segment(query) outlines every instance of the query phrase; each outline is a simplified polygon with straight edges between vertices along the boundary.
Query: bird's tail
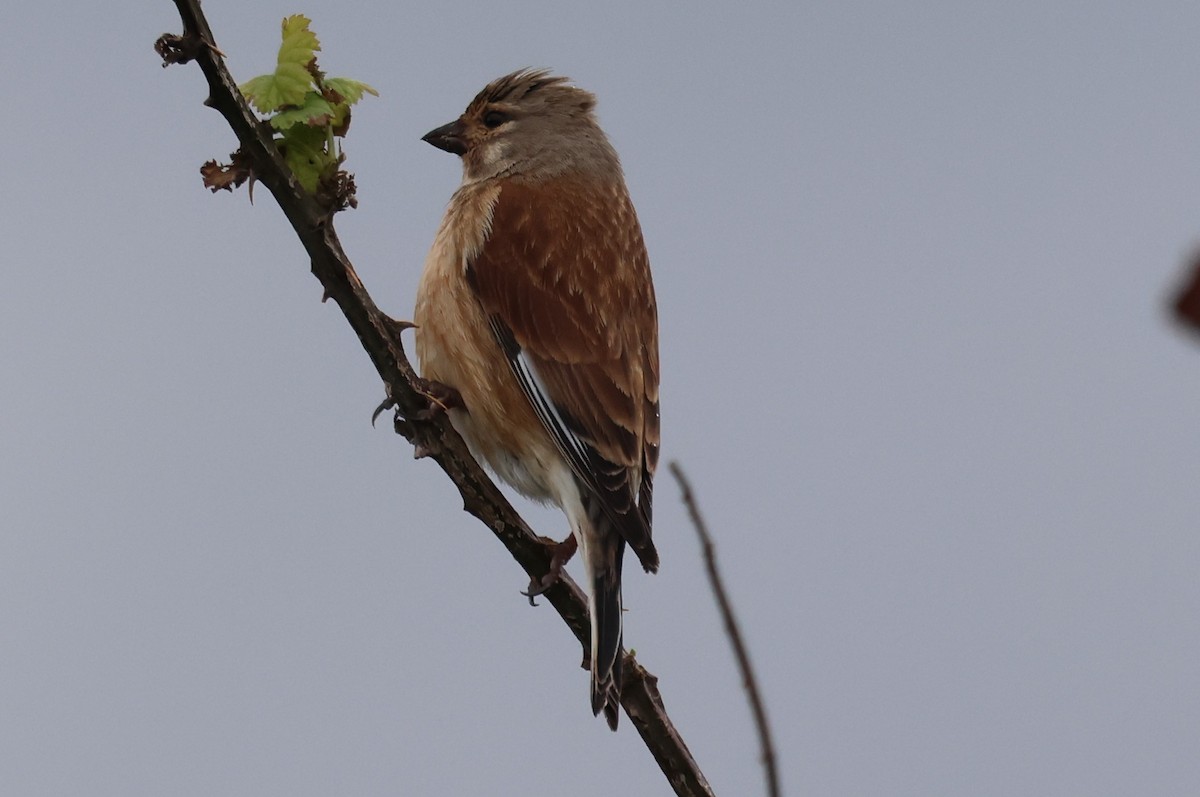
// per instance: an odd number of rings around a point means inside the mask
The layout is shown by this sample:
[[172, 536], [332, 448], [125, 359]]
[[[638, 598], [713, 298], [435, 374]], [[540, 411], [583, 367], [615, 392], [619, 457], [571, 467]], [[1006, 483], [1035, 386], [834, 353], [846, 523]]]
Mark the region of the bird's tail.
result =
[[[591, 701], [593, 713], [597, 715], [603, 710], [608, 724], [613, 730], [617, 729], [622, 668], [622, 619], [621, 574], [625, 541], [614, 529], [591, 534], [584, 546], [585, 565], [590, 578], [589, 603], [591, 618]], [[602, 519], [592, 527], [601, 530], [606, 525]]]

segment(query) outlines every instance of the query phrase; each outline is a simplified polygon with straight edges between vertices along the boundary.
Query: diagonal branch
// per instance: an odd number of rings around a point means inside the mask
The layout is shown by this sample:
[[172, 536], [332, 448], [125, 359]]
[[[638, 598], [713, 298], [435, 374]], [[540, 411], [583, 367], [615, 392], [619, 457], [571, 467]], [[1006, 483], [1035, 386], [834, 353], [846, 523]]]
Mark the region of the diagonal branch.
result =
[[739, 627], [716, 564], [715, 547], [692, 491], [691, 485], [678, 462], [672, 461], [669, 466], [681, 489], [683, 501], [702, 544], [703, 553], [712, 588], [740, 669], [758, 732], [769, 797], [776, 797], [780, 795], [774, 750], [765, 710], [758, 690], [757, 683]]
[[[228, 71], [197, 0], [174, 0], [183, 22], [184, 35], [164, 34], [154, 45], [166, 65], [196, 60], [206, 78], [210, 93], [205, 103], [219, 111], [237, 136], [243, 157], [250, 163], [254, 179], [265, 185], [280, 205], [310, 257], [312, 272], [324, 287], [325, 297], [336, 301], [385, 384], [390, 403], [397, 409], [396, 430], [439, 464], [459, 490], [466, 510], [488, 526], [530, 577], [540, 579], [549, 569], [554, 543], [535, 534], [476, 463], [444, 414], [422, 418], [427, 401], [415, 386], [419, 380], [404, 351], [399, 336], [401, 326], [380, 311], [367, 292], [343, 250], [332, 223], [332, 214], [299, 186], [272, 141], [272, 133], [254, 114]], [[639, 665], [632, 654], [627, 654], [621, 701], [630, 719], [677, 795], [684, 797], [712, 797], [712, 791], [664, 709], [656, 678]], [[590, 637], [588, 616], [583, 592], [566, 576], [544, 595], [586, 650]]]

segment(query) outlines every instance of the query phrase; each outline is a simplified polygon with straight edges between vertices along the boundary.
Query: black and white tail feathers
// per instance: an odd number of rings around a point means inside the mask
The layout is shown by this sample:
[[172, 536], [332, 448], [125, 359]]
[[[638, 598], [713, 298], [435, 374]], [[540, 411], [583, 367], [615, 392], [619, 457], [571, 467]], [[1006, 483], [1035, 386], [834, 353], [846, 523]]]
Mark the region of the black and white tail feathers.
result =
[[617, 727], [622, 666], [622, 622], [621, 569], [625, 543], [619, 535], [611, 534], [595, 540], [594, 564], [590, 565], [591, 574], [590, 597], [592, 621], [592, 657], [591, 664], [592, 686], [591, 700], [593, 713], [598, 715], [603, 709], [608, 724], [614, 731]]
[[591, 618], [591, 702], [593, 713], [598, 715], [602, 710], [610, 729], [617, 730], [620, 705], [620, 688], [623, 671], [622, 649], [623, 637], [623, 612], [621, 586], [622, 568], [626, 542], [596, 497], [584, 492], [583, 501], [587, 516], [587, 527], [581, 530], [586, 539], [580, 540], [589, 583], [589, 611]]

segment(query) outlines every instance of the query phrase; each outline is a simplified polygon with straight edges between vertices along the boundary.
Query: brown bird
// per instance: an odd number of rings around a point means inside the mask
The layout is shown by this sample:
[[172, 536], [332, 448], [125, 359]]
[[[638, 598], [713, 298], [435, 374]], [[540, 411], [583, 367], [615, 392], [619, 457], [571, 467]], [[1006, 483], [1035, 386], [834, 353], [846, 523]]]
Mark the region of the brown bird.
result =
[[549, 576], [531, 585], [530, 596], [550, 587], [577, 546], [582, 553], [590, 593], [592, 709], [616, 729], [622, 664], [621, 562], [628, 543], [647, 572], [657, 571], [660, 559], [651, 538], [652, 481], [659, 453], [659, 373], [656, 302], [642, 234], [617, 155], [594, 117], [595, 96], [546, 71], [522, 70], [493, 81], [480, 92], [457, 120], [429, 132], [422, 140], [462, 158], [464, 180], [452, 198], [425, 264], [416, 301], [416, 349], [424, 376], [458, 392], [447, 412], [476, 458], [527, 497], [559, 505], [567, 517], [572, 534], [557, 547]]

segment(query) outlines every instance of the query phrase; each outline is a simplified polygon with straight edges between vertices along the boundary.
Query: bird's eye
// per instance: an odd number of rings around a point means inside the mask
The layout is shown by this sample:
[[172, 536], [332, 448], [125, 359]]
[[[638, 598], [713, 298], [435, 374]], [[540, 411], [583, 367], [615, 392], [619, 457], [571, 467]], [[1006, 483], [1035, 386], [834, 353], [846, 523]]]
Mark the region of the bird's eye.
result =
[[508, 121], [510, 117], [504, 112], [496, 110], [490, 110], [483, 116], [483, 122], [486, 127], [490, 129], [494, 129]]

